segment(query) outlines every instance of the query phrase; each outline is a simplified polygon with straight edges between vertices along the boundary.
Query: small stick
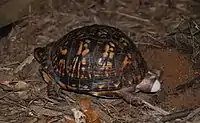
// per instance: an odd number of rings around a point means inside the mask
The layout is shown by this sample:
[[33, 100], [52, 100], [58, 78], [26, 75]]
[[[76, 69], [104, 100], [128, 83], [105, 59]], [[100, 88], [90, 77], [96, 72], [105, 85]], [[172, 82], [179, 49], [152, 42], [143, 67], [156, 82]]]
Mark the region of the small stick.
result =
[[151, 22], [147, 19], [145, 19], [131, 15], [124, 13], [123, 13], [116, 11], [117, 14], [127, 17], [133, 19], [140, 21], [147, 22]]
[[12, 68], [4, 67], [0, 67], [0, 71], [10, 71], [14, 69]]
[[120, 15], [123, 16], [136, 20], [148, 23], [151, 22], [147, 19], [145, 19], [131, 15], [124, 13], [122, 13], [118, 11], [114, 12], [110, 11], [103, 11], [103, 12], [111, 14], [109, 13], [115, 13]]
[[137, 45], [143, 45], [152, 46], [158, 48], [160, 48], [161, 50], [162, 47], [154, 44], [148, 43], [135, 42], [133, 42]]
[[12, 65], [18, 64], [19, 62], [20, 61], [15, 61], [13, 62], [4, 64], [0, 64], [0, 67], [6, 67]]
[[162, 122], [172, 121], [173, 120], [187, 116], [189, 113], [190, 115], [191, 110], [187, 109], [182, 111], [172, 113], [167, 115], [162, 118], [161, 119]]
[[30, 64], [34, 58], [34, 57], [35, 56], [32, 55], [28, 56], [15, 70], [14, 69], [14, 73], [17, 73], [23, 69], [23, 68], [26, 64]]
[[154, 106], [151, 104], [142, 99], [139, 99], [150, 108], [162, 114], [163, 115], [168, 115], [170, 113], [156, 106]]
[[138, 97], [136, 97], [130, 94], [129, 92], [135, 89], [133, 87], [129, 87], [129, 88], [122, 89], [121, 88], [120, 93], [124, 100], [128, 102], [129, 103], [134, 105], [134, 101], [135, 102], [134, 100], [138, 100], [140, 101], [150, 108], [158, 112], [163, 115], [166, 115], [170, 113], [166, 111], [165, 111], [162, 109], [156, 106], [153, 106], [153, 105]]
[[186, 120], [188, 120], [195, 116], [196, 114], [200, 113], [200, 107], [196, 109], [191, 112], [186, 118]]

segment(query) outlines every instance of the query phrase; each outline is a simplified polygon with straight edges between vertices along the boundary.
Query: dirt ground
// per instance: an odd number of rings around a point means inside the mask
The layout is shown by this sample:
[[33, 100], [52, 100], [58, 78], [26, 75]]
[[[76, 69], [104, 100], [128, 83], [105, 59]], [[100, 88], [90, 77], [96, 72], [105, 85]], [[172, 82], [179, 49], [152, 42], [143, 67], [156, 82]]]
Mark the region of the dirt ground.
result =
[[[158, 69], [162, 71], [162, 90], [155, 94], [141, 94], [144, 100], [154, 106], [162, 109], [170, 113], [186, 109], [197, 108], [200, 106], [200, 94], [199, 59], [200, 42], [195, 34], [199, 31], [196, 27], [198, 21], [188, 21], [190, 16], [198, 16], [194, 14], [192, 15], [190, 7], [198, 6], [198, 3], [185, 0], [177, 0], [173, 2], [168, 2], [171, 0], [159, 0], [151, 1], [145, 0], [132, 2], [128, 0], [123, 1], [105, 0], [89, 1], [75, 0], [71, 2], [60, 0], [57, 2], [51, 0], [42, 2], [40, 10], [31, 13], [20, 22], [16, 24], [8, 35], [0, 40], [0, 123], [20, 123], [24, 122], [31, 123], [50, 123], [52, 122], [65, 123], [67, 118], [73, 118], [73, 114], [72, 109], [77, 107], [78, 100], [84, 95], [77, 94], [70, 92], [65, 92], [66, 102], [58, 102], [48, 99], [46, 92], [46, 84], [41, 78], [38, 71], [39, 65], [33, 58], [33, 49], [39, 46], [43, 46], [58, 39], [71, 30], [78, 27], [94, 23], [111, 25], [121, 29], [136, 43], [148, 65], [152, 69]], [[148, 106], [148, 104], [142, 103], [138, 103], [131, 105], [120, 99], [109, 100], [107, 99], [100, 99], [93, 97], [89, 97], [92, 101], [91, 105], [98, 113], [102, 123], [160, 123], [160, 120], [164, 115]], [[200, 122], [200, 113], [197, 112], [194, 117], [186, 117], [178, 118], [169, 122], [175, 123], [179, 123], [190, 122]], [[193, 38], [189, 38], [192, 31]]]

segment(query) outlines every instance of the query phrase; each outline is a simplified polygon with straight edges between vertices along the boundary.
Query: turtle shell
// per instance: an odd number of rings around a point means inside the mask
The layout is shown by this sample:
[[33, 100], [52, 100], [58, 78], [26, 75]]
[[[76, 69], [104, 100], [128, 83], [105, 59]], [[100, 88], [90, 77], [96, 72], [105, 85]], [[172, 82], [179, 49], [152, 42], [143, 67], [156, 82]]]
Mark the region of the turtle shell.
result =
[[41, 70], [43, 77], [46, 82], [50, 80], [44, 77], [46, 75], [61, 86], [62, 88], [80, 93], [84, 93], [91, 94], [95, 96], [106, 97], [114, 97], [114, 98], [118, 96], [118, 90], [119, 90], [125, 87], [129, 87], [139, 83], [144, 77], [147, 70], [146, 62], [143, 58], [133, 42], [128, 36], [118, 29], [110, 26], [104, 25], [99, 25], [96, 24], [92, 25], [86, 26], [73, 30], [55, 42], [51, 43], [44, 47], [40, 47], [35, 49], [35, 57], [41, 65]]

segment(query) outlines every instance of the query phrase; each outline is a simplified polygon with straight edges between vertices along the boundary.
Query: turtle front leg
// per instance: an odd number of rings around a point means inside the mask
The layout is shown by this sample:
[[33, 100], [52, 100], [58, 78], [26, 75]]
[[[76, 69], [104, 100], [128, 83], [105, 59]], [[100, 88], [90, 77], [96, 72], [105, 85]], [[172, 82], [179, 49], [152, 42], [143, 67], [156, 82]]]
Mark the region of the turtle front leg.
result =
[[47, 84], [47, 94], [50, 99], [59, 100], [63, 100], [63, 99], [60, 95], [60, 88], [51, 75], [50, 75], [44, 71], [42, 70], [40, 70], [41, 75], [43, 79]]
[[134, 86], [130, 86], [132, 87], [123, 88], [119, 90], [120, 95], [126, 102], [130, 104], [135, 105], [137, 101], [138, 102], [139, 101], [135, 94], [136, 94], [136, 87]]

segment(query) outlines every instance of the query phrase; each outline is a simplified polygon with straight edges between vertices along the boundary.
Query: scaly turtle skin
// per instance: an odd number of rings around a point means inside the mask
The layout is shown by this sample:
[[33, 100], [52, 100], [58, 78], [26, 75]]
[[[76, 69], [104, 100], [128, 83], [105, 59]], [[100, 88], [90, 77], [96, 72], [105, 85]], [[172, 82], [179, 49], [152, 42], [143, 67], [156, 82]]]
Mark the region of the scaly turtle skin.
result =
[[[90, 94], [98, 97], [113, 98], [121, 97], [121, 90], [136, 91], [135, 87], [143, 91], [148, 92], [155, 92], [159, 90], [159, 85], [156, 74], [149, 72], [145, 61], [138, 50], [135, 45], [123, 32], [116, 28], [104, 25], [98, 25], [97, 24], [93, 25], [87, 26], [73, 30], [61, 38], [57, 41], [49, 44], [45, 47], [40, 47], [35, 49], [34, 54], [35, 58], [41, 65], [40, 71], [43, 78], [48, 84], [48, 95], [56, 95], [51, 91], [54, 91], [54, 83], [58, 84], [61, 88], [79, 93]], [[158, 84], [158, 87], [153, 87]]]

